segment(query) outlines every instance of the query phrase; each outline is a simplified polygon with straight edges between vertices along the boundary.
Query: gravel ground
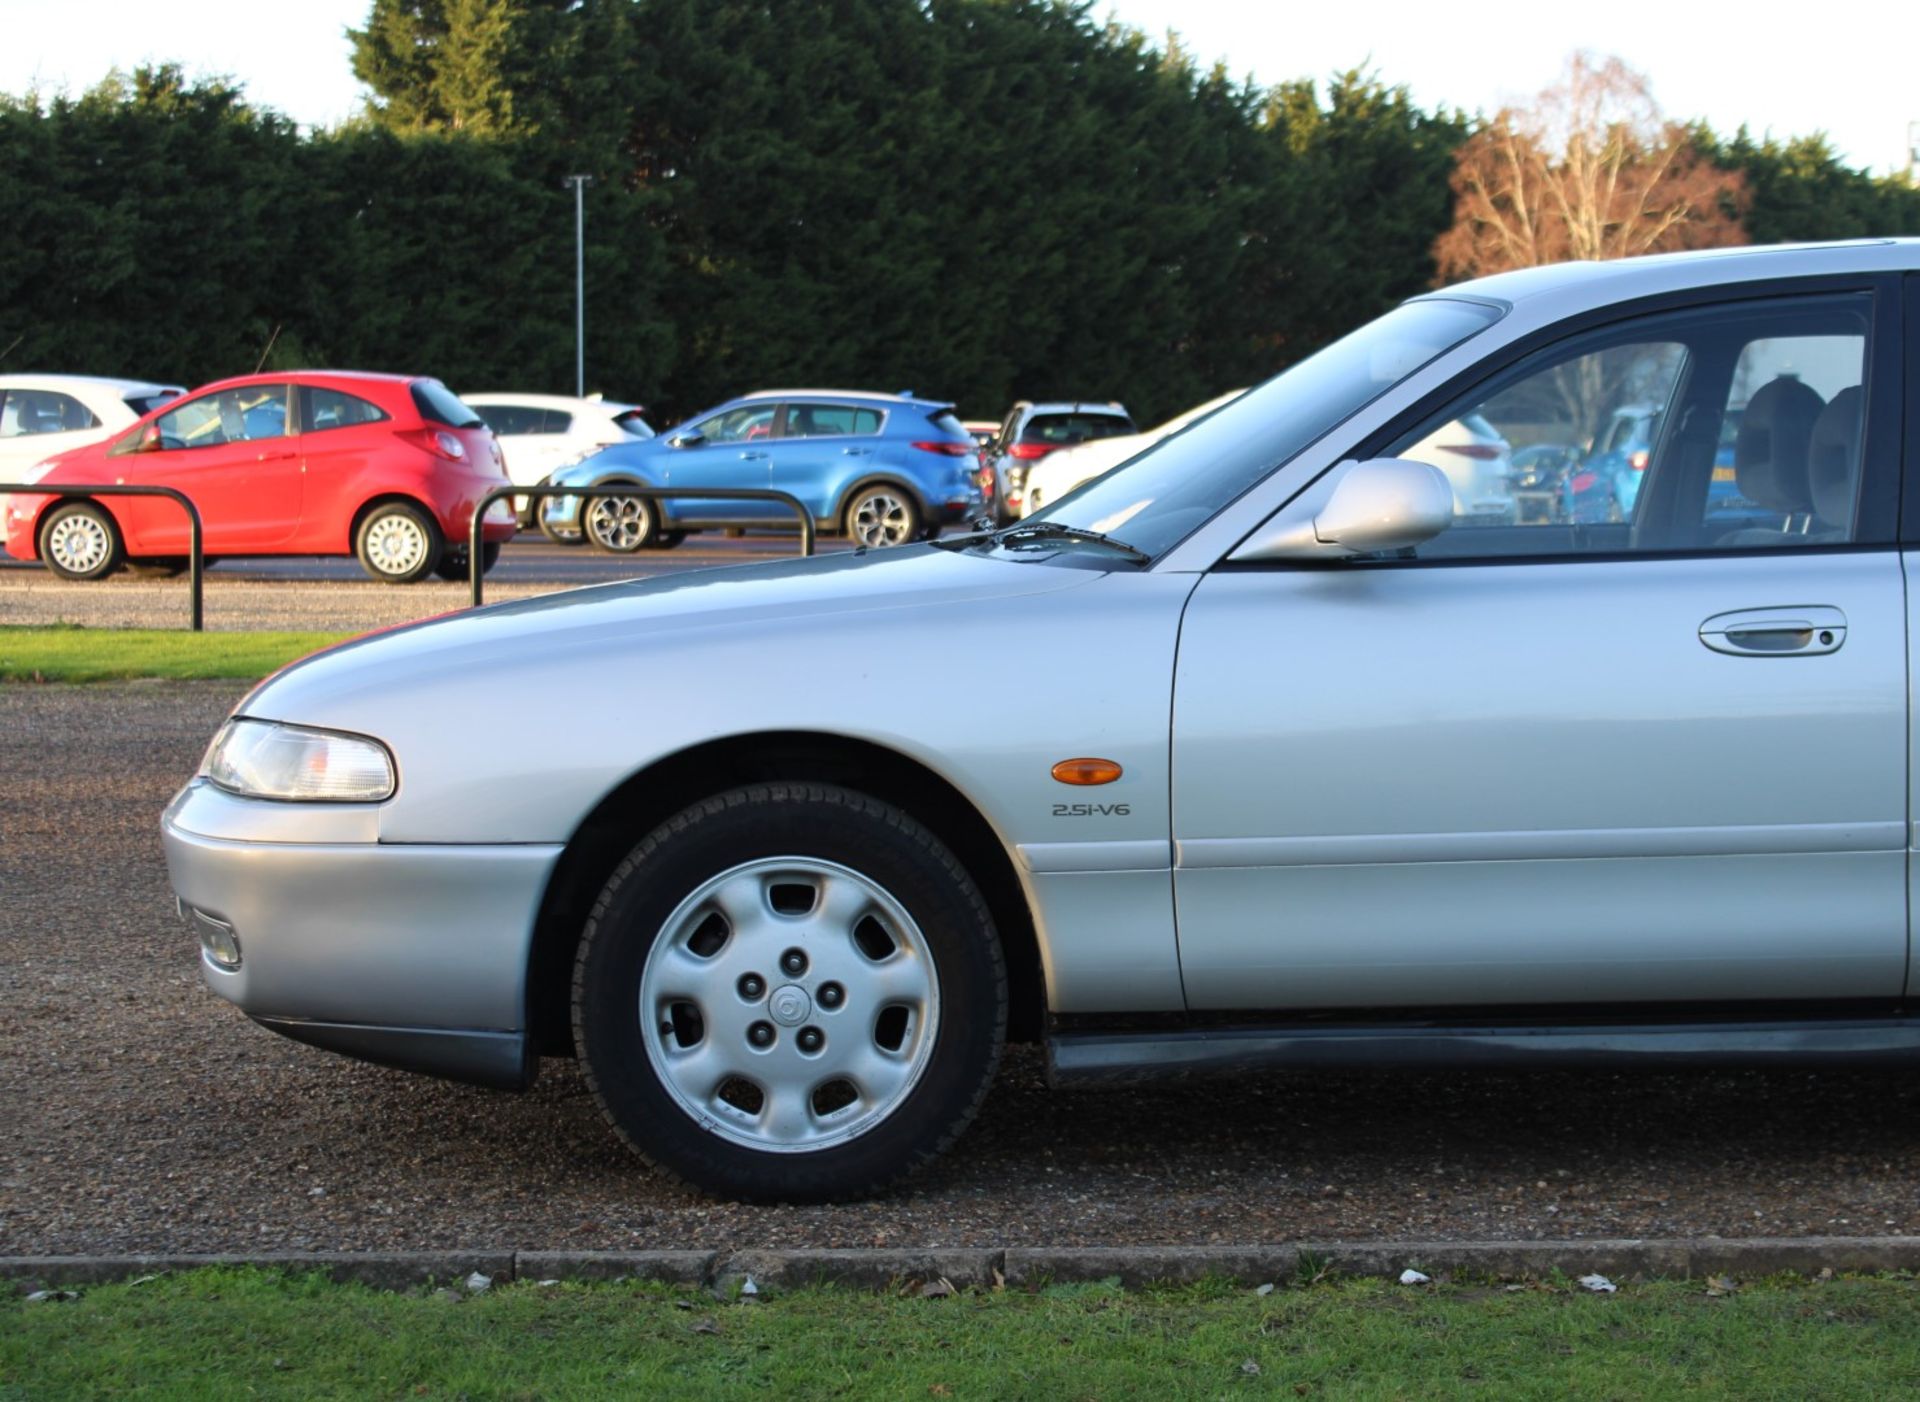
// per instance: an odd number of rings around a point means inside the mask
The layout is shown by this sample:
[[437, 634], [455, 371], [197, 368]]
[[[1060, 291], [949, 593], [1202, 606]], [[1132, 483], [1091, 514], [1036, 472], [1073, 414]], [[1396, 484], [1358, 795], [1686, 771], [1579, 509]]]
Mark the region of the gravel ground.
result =
[[[469, 598], [467, 585], [436, 581], [399, 588], [370, 581], [283, 582], [209, 575], [203, 588], [204, 624], [210, 630], [364, 630], [401, 623], [467, 607]], [[22, 625], [76, 624], [104, 628], [186, 628], [191, 598], [186, 580], [140, 580], [124, 574], [93, 583], [63, 581], [42, 570], [10, 569], [0, 573], [0, 623]], [[554, 591], [555, 584], [494, 585], [490, 580], [485, 595], [489, 603]]]
[[348, 1061], [271, 1036], [201, 989], [191, 940], [173, 914], [155, 825], [158, 812], [239, 689], [214, 683], [0, 688], [0, 1108], [0, 1254], [487, 1247], [578, 1248], [1259, 1243], [1292, 1240], [1913, 1233], [1920, 1230], [1920, 1098], [1910, 1077], [1876, 1074], [1299, 1076], [1152, 1091], [1049, 1093], [1031, 1050], [1014, 1052], [978, 1123], [948, 1159], [894, 1197], [849, 1207], [777, 1209], [710, 1202], [660, 1182], [614, 1141], [569, 1063], [549, 1061], [534, 1092], [518, 1096], [449, 1085]]

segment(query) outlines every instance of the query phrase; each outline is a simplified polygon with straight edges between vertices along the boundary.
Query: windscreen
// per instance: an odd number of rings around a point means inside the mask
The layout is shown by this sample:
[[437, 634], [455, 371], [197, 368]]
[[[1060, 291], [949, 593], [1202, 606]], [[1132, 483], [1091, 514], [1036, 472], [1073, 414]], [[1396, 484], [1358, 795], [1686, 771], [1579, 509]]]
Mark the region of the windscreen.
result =
[[1286, 461], [1397, 383], [1497, 320], [1500, 312], [1483, 304], [1439, 299], [1407, 303], [1331, 345], [1036, 514], [1041, 519], [1106, 533], [1151, 556], [1164, 552]]

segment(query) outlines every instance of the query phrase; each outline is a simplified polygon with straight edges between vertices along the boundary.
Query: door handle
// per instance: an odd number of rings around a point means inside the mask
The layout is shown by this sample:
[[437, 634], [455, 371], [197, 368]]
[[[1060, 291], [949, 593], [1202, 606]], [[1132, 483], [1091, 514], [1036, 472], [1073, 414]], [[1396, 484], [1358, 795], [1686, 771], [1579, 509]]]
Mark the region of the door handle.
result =
[[745, 460], [759, 460], [764, 459], [769, 455], [763, 452], [744, 451], [739, 454], [740, 459]]
[[1699, 636], [1704, 645], [1715, 651], [1738, 656], [1770, 657], [1824, 655], [1839, 651], [1847, 635], [1847, 619], [1839, 609], [1823, 606], [1805, 606], [1734, 611], [1713, 616], [1700, 625]]
[[270, 451], [262, 452], [258, 455], [257, 461], [263, 462], [290, 459], [297, 455], [293, 449], [275, 452]]
[[860, 448], [850, 447], [842, 449], [842, 454], [851, 456], [870, 455], [873, 450], [869, 448]]

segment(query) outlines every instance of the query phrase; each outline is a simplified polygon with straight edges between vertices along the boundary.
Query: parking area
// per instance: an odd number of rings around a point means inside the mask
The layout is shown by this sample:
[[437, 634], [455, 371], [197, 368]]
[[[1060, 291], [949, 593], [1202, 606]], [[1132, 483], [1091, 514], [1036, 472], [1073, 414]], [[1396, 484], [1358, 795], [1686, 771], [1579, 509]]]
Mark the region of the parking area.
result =
[[[381, 627], [468, 606], [468, 584], [433, 580], [403, 587], [372, 582], [351, 558], [269, 557], [217, 563], [205, 576], [206, 625], [212, 629], [342, 630]], [[492, 602], [605, 582], [795, 556], [797, 537], [757, 533], [734, 539], [714, 532], [693, 536], [676, 549], [617, 555], [581, 546], [557, 546], [537, 534], [523, 533], [503, 551], [500, 561], [486, 577], [485, 598]], [[14, 561], [0, 550], [0, 623], [31, 625], [70, 623], [102, 627], [183, 627], [189, 598], [187, 579], [145, 580], [124, 572], [96, 582], [63, 581], [39, 565]], [[822, 539], [819, 554], [850, 548], [843, 540]]]
[[241, 689], [228, 683], [159, 683], [84, 687], [0, 686], [0, 1107], [0, 1253], [537, 1246], [583, 1248], [1267, 1242], [1307, 1238], [1402, 1239], [1915, 1233], [1920, 1230], [1920, 1087], [1898, 1074], [1298, 1075], [1126, 1092], [1049, 1093], [1032, 1048], [1014, 1049], [976, 1126], [932, 1171], [893, 1196], [846, 1207], [758, 1208], [706, 1200], [658, 1179], [616, 1143], [569, 1062], [547, 1061], [536, 1089], [522, 1097], [448, 1085], [335, 1057], [264, 1033], [200, 987], [193, 942], [175, 918], [158, 841], [157, 814]]

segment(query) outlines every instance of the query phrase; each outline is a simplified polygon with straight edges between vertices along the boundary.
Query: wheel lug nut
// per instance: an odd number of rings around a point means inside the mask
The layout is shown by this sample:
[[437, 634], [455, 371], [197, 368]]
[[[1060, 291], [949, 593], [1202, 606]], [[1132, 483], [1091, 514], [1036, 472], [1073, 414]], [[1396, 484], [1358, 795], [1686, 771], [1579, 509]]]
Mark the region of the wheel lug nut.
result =
[[821, 986], [817, 994], [817, 1002], [823, 1008], [831, 1010], [839, 1008], [844, 1001], [845, 993], [841, 985], [829, 982]]
[[742, 976], [737, 985], [740, 996], [749, 1001], [757, 1001], [765, 995], [766, 987], [764, 979], [757, 974], [749, 973]]
[[763, 1048], [772, 1045], [775, 1035], [773, 1026], [769, 1022], [761, 1021], [752, 1024], [748, 1030], [748, 1039], [753, 1046]]
[[781, 955], [780, 966], [785, 974], [794, 977], [803, 975], [809, 965], [804, 953], [799, 948], [791, 948]]
[[797, 1036], [797, 1042], [801, 1051], [811, 1053], [819, 1051], [824, 1044], [824, 1034], [817, 1028], [809, 1026], [801, 1029]]

